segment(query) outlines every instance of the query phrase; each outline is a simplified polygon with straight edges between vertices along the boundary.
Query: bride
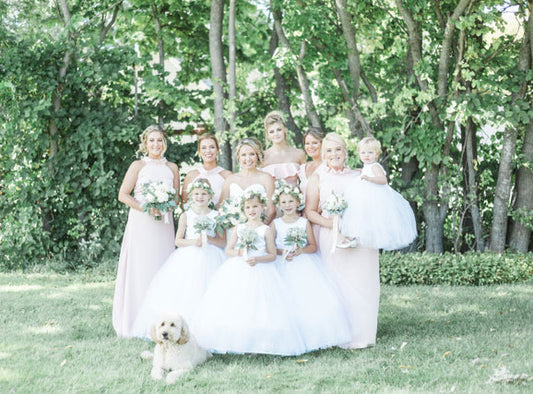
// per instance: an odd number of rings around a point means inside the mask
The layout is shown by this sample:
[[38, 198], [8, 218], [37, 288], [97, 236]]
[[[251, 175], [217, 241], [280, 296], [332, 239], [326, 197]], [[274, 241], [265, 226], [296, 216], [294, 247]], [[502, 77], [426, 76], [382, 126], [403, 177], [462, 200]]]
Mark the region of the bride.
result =
[[269, 174], [259, 170], [256, 166], [260, 165], [263, 159], [263, 152], [261, 143], [256, 138], [244, 138], [238, 144], [236, 148], [236, 157], [239, 164], [239, 171], [228, 176], [225, 180], [219, 200], [221, 203], [227, 199], [236, 199], [241, 197], [246, 189], [252, 186], [255, 188], [262, 188], [267, 197], [267, 210], [265, 223], [268, 224], [275, 218], [276, 211], [272, 201], [272, 195], [275, 189], [274, 178]]

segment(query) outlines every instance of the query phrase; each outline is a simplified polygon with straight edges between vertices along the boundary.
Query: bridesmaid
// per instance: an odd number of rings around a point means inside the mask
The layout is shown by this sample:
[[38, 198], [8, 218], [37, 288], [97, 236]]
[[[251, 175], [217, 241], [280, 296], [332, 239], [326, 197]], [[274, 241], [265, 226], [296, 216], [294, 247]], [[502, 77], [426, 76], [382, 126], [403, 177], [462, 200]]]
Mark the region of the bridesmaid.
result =
[[158, 270], [174, 249], [174, 227], [173, 220], [155, 220], [156, 216], [160, 217], [161, 213], [157, 210], [152, 209], [149, 213], [143, 211], [143, 205], [144, 199], [142, 185], [151, 182], [163, 182], [177, 191], [176, 198], [179, 193], [179, 171], [177, 165], [166, 160], [164, 154], [167, 148], [167, 138], [165, 132], [156, 125], [147, 127], [140, 137], [139, 153], [143, 155], [141, 159], [133, 162], [127, 171], [119, 191], [118, 197], [119, 201], [130, 207], [127, 224], [125, 230], [120, 254], [114, 295], [112, 315], [113, 327], [119, 337], [131, 337], [133, 324], [150, 282]]
[[345, 164], [347, 157], [347, 150], [345, 141], [341, 136], [335, 133], [328, 133], [322, 142], [322, 157], [326, 165], [325, 169], [317, 172], [310, 177], [307, 189], [307, 196], [305, 212], [310, 221], [321, 226], [319, 240], [323, 260], [337, 283], [345, 301], [348, 314], [353, 329], [351, 342], [342, 347], [353, 349], [359, 349], [375, 345], [380, 292], [379, 273], [379, 255], [377, 249], [365, 248], [335, 249], [331, 252], [335, 237], [332, 230], [333, 219], [327, 216], [320, 208], [332, 193], [343, 194], [348, 184], [352, 188], [356, 187], [360, 172], [349, 169]]
[[298, 179], [298, 171], [301, 165], [305, 163], [306, 159], [304, 151], [289, 145], [287, 138], [287, 129], [282, 114], [276, 110], [266, 115], [264, 123], [265, 127], [265, 137], [267, 144], [273, 145], [264, 152], [264, 159], [261, 169], [271, 175], [276, 179], [283, 179], [293, 186], [296, 186]]
[[308, 180], [316, 170], [320, 167], [322, 163], [321, 150], [324, 133], [321, 129], [314, 127], [309, 127], [304, 135], [303, 142], [304, 140], [304, 148], [306, 153], [311, 159], [311, 161], [307, 162], [300, 166], [298, 173], [300, 189], [305, 197]]
[[198, 136], [198, 152], [203, 164], [188, 172], [183, 183], [181, 197], [183, 205], [188, 199], [187, 189], [188, 185], [196, 179], [200, 177], [208, 180], [214, 192], [212, 200], [216, 207], [219, 203], [221, 190], [225, 180], [232, 172], [219, 166], [218, 167], [217, 156], [219, 149], [219, 145], [216, 136], [207, 132]]

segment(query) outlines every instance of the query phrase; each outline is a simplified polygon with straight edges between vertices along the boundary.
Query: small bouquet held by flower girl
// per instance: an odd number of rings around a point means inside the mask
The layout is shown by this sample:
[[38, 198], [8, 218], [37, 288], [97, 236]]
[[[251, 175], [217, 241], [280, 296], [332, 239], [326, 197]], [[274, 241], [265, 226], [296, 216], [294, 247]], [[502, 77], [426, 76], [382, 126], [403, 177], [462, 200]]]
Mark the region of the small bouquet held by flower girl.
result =
[[321, 209], [333, 219], [332, 232], [333, 236], [331, 254], [335, 250], [339, 231], [339, 220], [342, 215], [347, 207], [347, 202], [342, 196], [333, 192], [324, 203]]
[[[145, 201], [142, 205], [144, 212], [149, 212], [152, 208], [160, 211], [165, 218], [165, 223], [168, 224], [169, 220], [166, 213], [172, 211], [177, 205], [175, 200], [176, 196], [176, 190], [170, 186], [163, 182], [159, 181], [160, 182], [144, 183], [142, 189], [142, 193]], [[162, 216], [155, 216], [155, 220], [161, 220]]]
[[218, 210], [219, 214], [216, 218], [216, 229], [217, 233], [221, 233], [225, 230], [229, 228], [233, 227], [245, 221], [245, 217], [241, 214], [240, 201], [236, 199], [225, 199]]
[[285, 262], [287, 257], [289, 253], [294, 252], [298, 248], [304, 248], [307, 244], [307, 235], [305, 229], [298, 227], [293, 227], [288, 229], [287, 233], [283, 241], [285, 246], [287, 246], [283, 253], [282, 257], [282, 261]]
[[238, 243], [234, 246], [238, 249], [243, 249], [243, 256], [244, 260], [248, 260], [248, 250], [256, 250], [257, 248], [255, 244], [259, 240], [259, 236], [255, 230], [247, 227], [243, 227], [238, 230]]
[[202, 247], [205, 248], [207, 247], [207, 231], [214, 231], [216, 226], [216, 221], [211, 218], [207, 216], [198, 216], [195, 221], [193, 227], [196, 232], [200, 234]]

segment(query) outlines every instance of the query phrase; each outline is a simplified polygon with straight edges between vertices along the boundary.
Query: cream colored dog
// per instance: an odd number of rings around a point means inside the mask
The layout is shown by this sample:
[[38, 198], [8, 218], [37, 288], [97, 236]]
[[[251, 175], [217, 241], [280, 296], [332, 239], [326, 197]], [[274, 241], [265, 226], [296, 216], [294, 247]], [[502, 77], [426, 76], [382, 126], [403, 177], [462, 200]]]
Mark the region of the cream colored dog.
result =
[[169, 371], [166, 380], [166, 384], [172, 384], [183, 374], [191, 370], [196, 366], [204, 362], [211, 354], [200, 347], [190, 333], [187, 325], [184, 319], [178, 313], [166, 313], [152, 326], [151, 337], [156, 344], [153, 355], [153, 367], [151, 371], [151, 377], [155, 380], [159, 380], [163, 378], [164, 371]]

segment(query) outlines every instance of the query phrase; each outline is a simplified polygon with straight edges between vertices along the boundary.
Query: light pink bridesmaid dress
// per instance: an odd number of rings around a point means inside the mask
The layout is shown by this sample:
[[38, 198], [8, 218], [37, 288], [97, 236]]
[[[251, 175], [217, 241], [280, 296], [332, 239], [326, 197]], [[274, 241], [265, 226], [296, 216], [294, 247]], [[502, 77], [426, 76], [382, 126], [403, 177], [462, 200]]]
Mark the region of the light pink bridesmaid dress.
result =
[[[361, 248], [335, 249], [331, 254], [332, 232], [330, 228], [320, 227], [319, 241], [322, 258], [337, 284], [343, 297], [348, 315], [352, 328], [352, 338], [351, 342], [341, 347], [356, 349], [375, 345], [376, 339], [380, 292], [379, 271], [379, 255], [377, 249]], [[353, 185], [355, 179], [360, 174], [348, 169], [339, 174], [327, 169], [319, 172], [320, 184], [320, 206], [329, 197], [332, 191], [338, 194], [343, 193], [346, 186]]]
[[[147, 213], [141, 212], [130, 208], [128, 219], [123, 238], [118, 267], [113, 304], [112, 317], [113, 327], [119, 337], [132, 337], [132, 327], [149, 285], [155, 274], [175, 248], [174, 243], [174, 225], [171, 211], [168, 214], [168, 223], [164, 220], [156, 220]], [[134, 197], [139, 201], [143, 202], [142, 185], [146, 183], [162, 181], [173, 187], [173, 173], [166, 164], [166, 159], [155, 160], [146, 157], [141, 159], [146, 163], [139, 172], [134, 191]]]

